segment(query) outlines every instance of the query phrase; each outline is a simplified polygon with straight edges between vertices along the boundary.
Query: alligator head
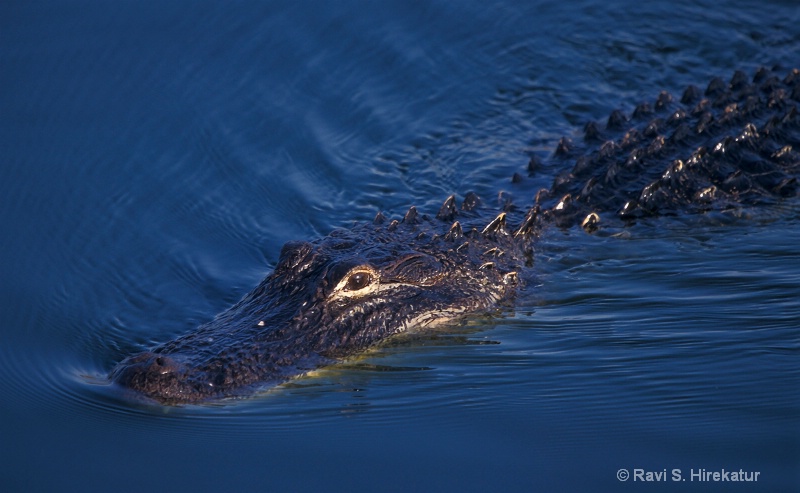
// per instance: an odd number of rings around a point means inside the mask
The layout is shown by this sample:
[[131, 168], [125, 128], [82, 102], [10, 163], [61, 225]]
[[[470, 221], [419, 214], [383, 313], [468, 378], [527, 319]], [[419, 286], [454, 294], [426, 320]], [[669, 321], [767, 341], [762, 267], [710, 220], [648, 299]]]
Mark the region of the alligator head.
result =
[[[459, 212], [452, 197], [447, 199], [435, 219], [419, 216], [413, 207], [401, 221], [387, 222], [380, 213], [374, 224], [336, 232], [313, 243], [287, 243], [273, 273], [238, 303], [192, 333], [124, 360], [110, 374], [117, 383], [164, 403], [184, 403], [251, 393], [254, 387], [279, 383], [377, 344], [394, 334], [444, 323], [464, 315], [489, 310], [515, 293], [516, 271], [530, 260], [530, 241], [546, 223], [568, 228], [583, 218], [582, 226], [589, 231], [597, 230], [601, 212], [605, 222], [620, 220], [626, 225], [642, 217], [740, 207], [800, 196], [800, 70], [791, 70], [782, 78], [774, 71], [759, 69], [751, 80], [738, 71], [728, 83], [714, 78], [704, 93], [690, 85], [679, 102], [662, 92], [653, 105], [641, 104], [629, 117], [616, 110], [602, 130], [595, 122], [586, 125], [583, 147], [562, 139], [555, 152], [555, 160], [574, 164], [555, 177], [551, 189], [536, 192], [533, 207], [525, 211], [503, 204], [518, 227], [507, 230], [505, 211], [479, 230], [462, 227], [454, 218], [480, 223], [475, 194], [467, 194]], [[539, 164], [532, 158], [528, 173], [536, 175]], [[526, 178], [516, 175], [512, 181], [518, 187]]]
[[504, 226], [504, 214], [482, 231], [463, 232], [459, 223], [444, 222], [456, 214], [452, 196], [445, 204], [439, 220], [418, 216], [413, 208], [402, 221], [387, 223], [380, 214], [374, 224], [336, 231], [316, 242], [289, 242], [283, 247], [275, 270], [239, 302], [192, 333], [123, 360], [110, 374], [115, 382], [162, 403], [179, 404], [252, 393], [255, 388], [280, 383], [380, 343], [394, 334], [442, 324], [477, 311], [486, 311], [512, 295], [517, 284], [516, 269], [520, 256]]

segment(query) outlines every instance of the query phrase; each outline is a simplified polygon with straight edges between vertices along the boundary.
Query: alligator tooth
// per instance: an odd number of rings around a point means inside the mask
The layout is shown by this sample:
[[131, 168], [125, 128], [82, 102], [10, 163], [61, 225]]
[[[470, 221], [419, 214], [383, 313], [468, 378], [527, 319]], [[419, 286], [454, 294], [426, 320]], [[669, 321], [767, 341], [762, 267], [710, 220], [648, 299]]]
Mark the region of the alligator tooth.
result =
[[485, 235], [497, 232], [505, 232], [505, 221], [506, 213], [502, 212], [491, 222], [485, 227], [481, 234]]
[[379, 211], [376, 215], [373, 221], [374, 226], [375, 225], [380, 225], [384, 223], [386, 219], [384, 215]]
[[436, 216], [436, 218], [446, 222], [452, 221], [456, 217], [457, 213], [455, 203], [455, 195], [450, 195], [444, 202]]
[[505, 284], [516, 284], [518, 280], [518, 276], [517, 272], [514, 271], [506, 273], [503, 277], [503, 280]]
[[493, 269], [495, 265], [494, 262], [486, 262], [480, 266], [480, 269]]
[[387, 230], [391, 232], [396, 230], [399, 224], [400, 223], [396, 220], [392, 220], [392, 222], [387, 226]]

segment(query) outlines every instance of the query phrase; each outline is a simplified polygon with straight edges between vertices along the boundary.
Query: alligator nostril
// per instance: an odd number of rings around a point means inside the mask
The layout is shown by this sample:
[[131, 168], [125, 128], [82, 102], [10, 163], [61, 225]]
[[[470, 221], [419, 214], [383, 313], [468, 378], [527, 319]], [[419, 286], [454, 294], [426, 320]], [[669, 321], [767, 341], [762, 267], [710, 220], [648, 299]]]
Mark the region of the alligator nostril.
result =
[[202, 397], [197, 393], [197, 389], [190, 383], [191, 371], [183, 361], [184, 355], [180, 354], [165, 354], [146, 351], [132, 356], [120, 362], [110, 374], [111, 379], [119, 385], [139, 392], [158, 401], [167, 402], [172, 399], [185, 400], [186, 396], [193, 395], [192, 399], [198, 399]]
[[164, 355], [160, 355], [152, 359], [151, 367], [151, 371], [153, 371], [163, 375], [176, 372], [178, 370], [179, 366], [173, 358]]

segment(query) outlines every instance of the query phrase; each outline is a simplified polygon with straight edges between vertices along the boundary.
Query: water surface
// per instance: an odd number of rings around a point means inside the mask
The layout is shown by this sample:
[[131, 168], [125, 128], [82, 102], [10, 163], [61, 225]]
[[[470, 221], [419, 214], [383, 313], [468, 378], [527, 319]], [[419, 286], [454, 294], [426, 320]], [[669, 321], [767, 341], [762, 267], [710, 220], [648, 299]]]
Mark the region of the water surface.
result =
[[[535, 264], [513, 311], [410, 340], [400, 340], [366, 356], [247, 400], [203, 407], [166, 408], [131, 403], [111, 392], [104, 375], [125, 356], [186, 332], [234, 303], [272, 269], [284, 241], [317, 238], [335, 228], [371, 219], [377, 211], [400, 217], [411, 204], [433, 213], [449, 194], [473, 191], [491, 200], [533, 156], [549, 157], [561, 135], [576, 135], [585, 122], [654, 97], [662, 88], [678, 95], [686, 85], [763, 66], [800, 64], [800, 10], [791, 2], [642, 2], [585, 0], [576, 2], [427, 2], [242, 2], [220, 5], [209, 2], [4, 2], [0, 7], [0, 205], [0, 373], [0, 478], [4, 491], [280, 490], [367, 491], [796, 491], [800, 488], [800, 305], [800, 211], [797, 202], [736, 214], [644, 221], [618, 235], [550, 230], [537, 242]], [[758, 483], [739, 485], [690, 482], [690, 469], [760, 471]], [[682, 470], [684, 482], [619, 483], [621, 469]], [[557, 169], [533, 177], [546, 187]]]

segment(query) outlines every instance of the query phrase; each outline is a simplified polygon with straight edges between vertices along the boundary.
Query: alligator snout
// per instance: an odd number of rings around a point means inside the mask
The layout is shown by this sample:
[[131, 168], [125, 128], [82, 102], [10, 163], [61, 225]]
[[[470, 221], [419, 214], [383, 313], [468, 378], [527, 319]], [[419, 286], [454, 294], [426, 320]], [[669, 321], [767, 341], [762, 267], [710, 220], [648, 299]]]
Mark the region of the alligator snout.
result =
[[114, 370], [111, 376], [114, 381], [122, 386], [148, 394], [153, 389], [159, 389], [159, 394], [165, 398], [179, 399], [189, 393], [196, 394], [198, 390], [188, 383], [185, 377], [186, 370], [184, 366], [168, 355], [149, 352], [144, 352], [132, 356], [121, 362]]
[[167, 355], [152, 353], [154, 352], [145, 352], [133, 356], [129, 358], [124, 362], [120, 374], [131, 377], [138, 375], [162, 376], [174, 373], [181, 368], [176, 361]]
[[[680, 105], [664, 92], [653, 106], [643, 103], [631, 114], [632, 126], [623, 134], [629, 118], [618, 111], [610, 115], [605, 132], [610, 140], [598, 145], [589, 142], [605, 139], [595, 124], [586, 125], [586, 148], [570, 147], [563, 139], [556, 150], [557, 161], [574, 161], [574, 167], [557, 175], [550, 189], [541, 189], [525, 214], [506, 198], [501, 212], [489, 221], [475, 193], [467, 193], [459, 210], [451, 195], [433, 219], [411, 207], [402, 219], [390, 221], [380, 212], [373, 222], [335, 231], [313, 242], [288, 242], [282, 249], [274, 270], [240, 301], [194, 331], [124, 360], [109, 375], [117, 384], [163, 404], [196, 403], [215, 398], [239, 397], [269, 385], [275, 385], [375, 346], [395, 334], [442, 325], [469, 314], [493, 311], [512, 299], [520, 285], [515, 274], [532, 263], [533, 241], [549, 222], [566, 229], [587, 211], [585, 230], [596, 230], [600, 212], [630, 225], [639, 218], [681, 212], [728, 211], [798, 194], [798, 177], [800, 70], [793, 70], [782, 79], [762, 68], [749, 84], [740, 72], [727, 84], [715, 78], [703, 97], [693, 86], [685, 92]], [[660, 116], [645, 124], [642, 117], [658, 112]]]

